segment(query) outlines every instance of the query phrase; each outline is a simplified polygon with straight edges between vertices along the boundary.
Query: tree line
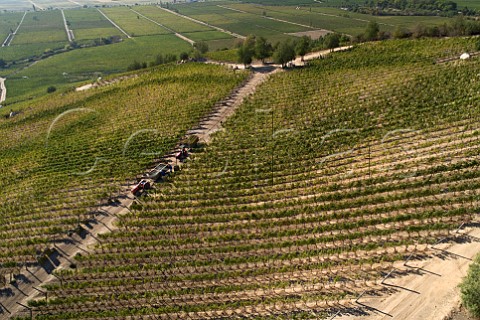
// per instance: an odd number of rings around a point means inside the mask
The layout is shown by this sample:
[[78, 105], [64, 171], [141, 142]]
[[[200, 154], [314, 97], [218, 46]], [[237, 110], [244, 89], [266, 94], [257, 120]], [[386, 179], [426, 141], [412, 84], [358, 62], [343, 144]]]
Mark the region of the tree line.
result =
[[[347, 5], [347, 8], [351, 11], [367, 14], [380, 15], [429, 15], [452, 16], [457, 15], [459, 12], [457, 3], [449, 0], [370, 0], [363, 3], [365, 4], [358, 4], [358, 3]], [[465, 15], [474, 15], [478, 13], [473, 9], [464, 8], [461, 12]]]
[[302, 58], [309, 52], [316, 50], [327, 49], [332, 49], [338, 47], [343, 43], [350, 42], [350, 37], [336, 33], [329, 33], [316, 40], [312, 40], [309, 36], [304, 36], [294, 40], [286, 39], [273, 45], [263, 37], [258, 37], [254, 35], [250, 35], [242, 42], [237, 45], [238, 62], [244, 64], [245, 66], [251, 64], [253, 59], [257, 59], [264, 63], [270, 57], [274, 63], [282, 65], [284, 67], [298, 56]]
[[374, 41], [378, 40], [411, 38], [434, 37], [444, 37], [467, 36], [480, 35], [480, 21], [469, 19], [467, 17], [457, 16], [451, 22], [436, 26], [426, 26], [420, 23], [411, 28], [401, 27], [403, 26], [397, 26], [393, 32], [381, 31], [378, 23], [372, 21], [368, 23], [364, 33], [357, 35], [353, 38], [353, 42]]

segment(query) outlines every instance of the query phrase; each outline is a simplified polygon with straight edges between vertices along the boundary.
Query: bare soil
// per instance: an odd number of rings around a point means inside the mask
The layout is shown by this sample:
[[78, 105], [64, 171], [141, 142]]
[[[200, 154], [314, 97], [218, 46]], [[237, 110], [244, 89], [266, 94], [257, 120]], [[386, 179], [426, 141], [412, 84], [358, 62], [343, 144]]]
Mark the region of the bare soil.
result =
[[317, 40], [325, 35], [329, 33], [331, 33], [332, 32], [327, 30], [321, 29], [317, 30], [307, 31], [303, 32], [289, 33], [289, 35], [300, 37], [304, 36], [308, 36], [313, 40]]
[[452, 312], [450, 316], [446, 319], [444, 320], [479, 320], [479, 318], [476, 318], [470, 315], [466, 309], [462, 306], [460, 306], [460, 307]]
[[467, 273], [471, 260], [480, 250], [480, 243], [478, 239], [480, 235], [480, 229], [471, 227], [462, 232], [478, 238], [476, 240], [469, 238], [461, 238], [464, 240], [453, 243], [447, 243], [434, 246], [438, 253], [425, 260], [419, 261], [411, 260], [405, 267], [402, 262], [394, 267], [399, 270], [414, 270], [418, 271], [407, 276], [395, 278], [395, 273], [385, 281], [384, 285], [394, 289], [394, 293], [388, 296], [363, 296], [358, 302], [368, 315], [363, 317], [343, 316], [338, 317], [334, 319], [389, 319], [458, 320], [471, 319], [460, 308], [460, 294], [458, 286], [462, 279]]

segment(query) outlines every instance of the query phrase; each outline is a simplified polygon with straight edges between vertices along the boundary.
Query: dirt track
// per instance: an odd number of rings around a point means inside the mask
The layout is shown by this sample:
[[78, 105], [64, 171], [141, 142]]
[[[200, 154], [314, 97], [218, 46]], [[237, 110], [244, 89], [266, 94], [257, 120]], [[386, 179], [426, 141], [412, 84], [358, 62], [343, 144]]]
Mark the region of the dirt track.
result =
[[0, 103], [1, 103], [6, 100], [6, 91], [5, 80], [7, 79], [0, 77], [0, 92], [1, 90], [0, 97]]
[[409, 261], [406, 268], [402, 263], [395, 266], [397, 270], [418, 270], [418, 274], [411, 274], [407, 276], [395, 278], [395, 272], [385, 281], [386, 287], [393, 288], [396, 292], [389, 296], [373, 297], [364, 296], [357, 302], [374, 309], [362, 308], [371, 315], [362, 317], [356, 316], [337, 316], [334, 320], [357, 319], [371, 320], [390, 319], [402, 319], [441, 320], [449, 317], [460, 306], [460, 301], [458, 285], [466, 274], [471, 260], [480, 250], [480, 230], [476, 228], [467, 228], [465, 231], [475, 238], [468, 238], [464, 243], [446, 244], [435, 245], [435, 248], [446, 250], [448, 253], [437, 250], [440, 255], [432, 257], [423, 261]]

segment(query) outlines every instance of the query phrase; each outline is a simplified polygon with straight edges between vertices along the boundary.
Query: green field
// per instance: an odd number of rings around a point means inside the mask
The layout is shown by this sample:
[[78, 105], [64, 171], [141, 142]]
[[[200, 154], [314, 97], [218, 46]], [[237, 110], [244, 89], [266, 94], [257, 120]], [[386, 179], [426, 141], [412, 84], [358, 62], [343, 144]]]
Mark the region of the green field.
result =
[[[192, 4], [187, 6], [183, 5], [177, 5], [176, 9], [182, 14], [210, 24], [245, 36], [252, 34], [265, 37], [272, 42], [274, 42], [291, 37], [285, 33], [289, 33], [312, 30], [306, 27], [291, 24], [267, 19], [254, 14], [238, 12], [217, 6], [217, 2], [208, 2], [206, 3]], [[220, 2], [223, 6], [228, 3]]]
[[0, 44], [2, 44], [7, 37], [9, 33], [10, 33], [16, 29], [23, 15], [23, 13], [0, 13]]
[[101, 38], [106, 38], [112, 36], [121, 36], [125, 37], [123, 33], [122, 33], [116, 28], [102, 15], [96, 9], [79, 9], [75, 10], [64, 10], [66, 19], [69, 24], [69, 28], [73, 30], [76, 41], [89, 40]]
[[26, 15], [24, 20], [12, 42], [11, 45], [16, 45], [38, 43], [57, 43], [62, 42], [66, 45], [67, 41], [67, 36], [65, 31], [60, 10], [54, 10], [52, 11], [30, 12]]
[[172, 33], [166, 29], [161, 27], [154, 23], [141, 17], [131, 10], [125, 7], [116, 7], [114, 8], [102, 8], [101, 11], [103, 12], [111, 19], [131, 36], [139, 36], [150, 35], [165, 34]]
[[209, 31], [213, 31], [213, 29], [209, 27], [205, 26], [177, 16], [161, 9], [156, 6], [142, 6], [135, 8], [135, 10], [169, 28], [179, 33], [204, 32]]
[[154, 60], [156, 55], [171, 53], [177, 55], [183, 51], [189, 51], [191, 47], [188, 43], [172, 35], [158, 35], [124, 40], [123, 42], [111, 45], [74, 50], [39, 62], [32, 66], [8, 78], [6, 84], [8, 92], [8, 97], [14, 99], [23, 95], [36, 95], [45, 92], [46, 88], [51, 85], [64, 87], [75, 86], [75, 82], [93, 80], [99, 76], [126, 71], [128, 65], [135, 60], [149, 62]]

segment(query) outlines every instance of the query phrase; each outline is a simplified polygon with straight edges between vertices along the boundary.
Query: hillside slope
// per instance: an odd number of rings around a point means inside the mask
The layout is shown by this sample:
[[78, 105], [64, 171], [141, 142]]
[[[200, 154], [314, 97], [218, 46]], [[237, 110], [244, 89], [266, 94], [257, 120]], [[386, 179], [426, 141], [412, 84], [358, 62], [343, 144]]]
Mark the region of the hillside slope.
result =
[[[480, 63], [478, 59], [437, 64], [436, 60], [473, 50], [475, 43], [472, 39], [448, 39], [444, 40], [390, 41], [363, 45], [311, 63], [309, 67], [275, 74], [255, 92], [224, 125], [225, 130], [216, 133], [212, 142], [194, 153], [192, 159], [170, 183], [160, 184], [120, 219], [118, 231], [102, 236], [94, 254], [77, 256], [75, 269], [58, 272], [61, 282], [48, 285], [49, 299], [32, 302], [36, 319], [221, 319], [244, 318], [271, 319], [318, 319], [342, 310], [361, 314], [367, 312], [349, 309], [350, 304], [364, 291], [381, 295], [393, 291], [380, 283], [394, 264], [413, 254], [414, 259], [424, 259], [436, 253], [429, 244], [448, 236], [462, 223], [475, 221], [479, 200], [479, 110], [476, 106], [480, 93]], [[233, 86], [242, 79], [220, 69], [195, 66], [193, 70], [176, 69], [160, 79], [140, 83], [133, 92], [143, 98], [129, 100], [136, 107], [115, 115], [116, 108], [106, 109], [105, 121], [111, 116], [118, 120], [99, 127], [133, 130], [130, 118], [156, 122], [165, 108], [147, 118], [145, 114], [152, 106], [143, 106], [144, 113], [135, 112], [156, 91], [145, 83], [165, 88], [182, 85], [199, 90], [184, 95], [172, 94], [165, 102], [169, 107], [195, 105], [208, 91], [212, 101], [223, 94], [223, 81]], [[54, 168], [88, 170], [93, 155], [112, 152], [111, 141], [124, 145], [125, 139], [98, 141], [98, 149], [82, 147], [99, 129], [87, 114], [56, 129], [48, 145], [58, 162]], [[134, 159], [117, 170], [115, 166], [99, 167], [98, 177], [113, 177], [111, 186], [119, 186], [126, 175], [139, 170]], [[36, 148], [30, 147], [31, 154], [11, 149], [10, 169], [19, 158], [25, 164], [34, 163]], [[63, 159], [57, 146], [69, 146], [74, 150], [92, 150], [92, 153], [76, 152], [77, 160]], [[9, 147], [18, 145], [34, 127], [26, 125]], [[132, 146], [132, 153], [144, 151], [155, 139]], [[8, 214], [19, 208], [28, 212], [36, 207], [17, 206], [18, 202], [10, 202]], [[29, 179], [20, 180], [24, 190], [38, 186]], [[9, 195], [17, 189], [10, 184], [3, 184]], [[58, 201], [36, 202], [62, 204], [66, 197], [59, 197]], [[132, 95], [115, 91], [115, 99]], [[199, 119], [185, 117], [185, 126]], [[44, 187], [46, 179], [34, 179]], [[48, 189], [41, 194], [51, 195], [53, 190]], [[111, 91], [103, 97], [112, 100]], [[168, 125], [174, 126], [177, 115]], [[213, 71], [218, 78], [209, 79]], [[71, 188], [80, 183], [72, 180]]]
[[390, 291], [379, 283], [395, 262], [403, 260], [412, 253], [418, 260], [433, 255], [430, 244], [465, 222], [473, 221], [479, 206], [479, 128], [480, 64], [478, 59], [437, 64], [436, 60], [473, 50], [474, 39], [450, 39], [446, 40], [396, 41], [363, 45], [348, 52], [336, 53], [303, 69], [279, 73], [258, 88], [256, 94], [244, 104], [206, 148], [198, 151], [182, 172], [171, 183], [160, 185], [121, 219], [118, 231], [103, 236], [95, 254], [77, 257], [78, 270], [60, 272], [63, 282], [48, 286], [50, 300], [35, 302], [36, 319], [68, 319], [79, 318], [118, 319], [122, 318], [197, 319], [257, 318], [262, 319], [318, 319], [349, 305], [363, 290], [382, 294]]
[[212, 109], [214, 104], [225, 96], [247, 76], [242, 72], [235, 73], [217, 66], [191, 64], [179, 66], [170, 65], [136, 75], [131, 74], [119, 83], [102, 88], [56, 95], [22, 104], [15, 105], [16, 116], [6, 119], [3, 115], [0, 121], [0, 135], [5, 138], [0, 140], [0, 186], [2, 190], [0, 197], [0, 276], [11, 274], [22, 267], [36, 265], [54, 243], [69, 241], [67, 234], [78, 231], [79, 226], [100, 213], [98, 209], [107, 199], [125, 192], [125, 188], [163, 155], [172, 149], [183, 135]]

